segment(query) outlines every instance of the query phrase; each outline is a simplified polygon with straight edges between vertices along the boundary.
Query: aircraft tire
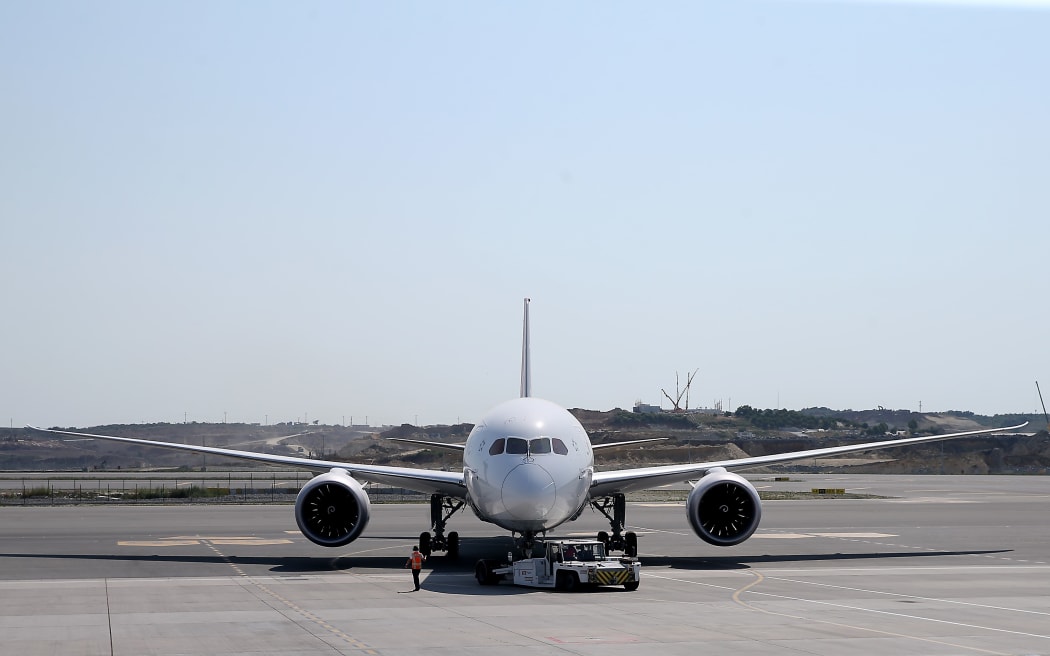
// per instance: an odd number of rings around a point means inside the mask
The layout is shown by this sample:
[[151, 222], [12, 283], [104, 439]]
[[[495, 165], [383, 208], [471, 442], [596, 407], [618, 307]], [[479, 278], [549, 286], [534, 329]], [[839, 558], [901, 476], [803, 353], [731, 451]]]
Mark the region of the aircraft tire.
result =
[[447, 544], [446, 557], [451, 560], [456, 560], [459, 556], [459, 551], [460, 541], [458, 532], [454, 531], [448, 534], [448, 540]]

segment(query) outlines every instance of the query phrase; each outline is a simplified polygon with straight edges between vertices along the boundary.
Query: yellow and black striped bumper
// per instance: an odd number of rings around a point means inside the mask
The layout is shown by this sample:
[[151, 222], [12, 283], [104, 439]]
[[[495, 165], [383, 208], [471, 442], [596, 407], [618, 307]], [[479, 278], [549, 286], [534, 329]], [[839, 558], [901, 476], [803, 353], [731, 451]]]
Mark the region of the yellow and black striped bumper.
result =
[[600, 569], [594, 572], [594, 582], [600, 585], [621, 585], [633, 580], [632, 572], [630, 569], [622, 568], [620, 569]]

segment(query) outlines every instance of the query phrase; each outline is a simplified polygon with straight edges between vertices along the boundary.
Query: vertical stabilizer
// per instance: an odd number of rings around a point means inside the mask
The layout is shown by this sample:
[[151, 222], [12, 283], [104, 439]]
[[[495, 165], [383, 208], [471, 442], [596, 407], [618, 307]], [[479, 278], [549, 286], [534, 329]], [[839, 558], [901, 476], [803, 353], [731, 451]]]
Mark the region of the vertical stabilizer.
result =
[[521, 374], [520, 395], [522, 398], [531, 396], [531, 364], [530, 345], [529, 322], [529, 307], [530, 299], [525, 297], [524, 302], [523, 337], [522, 354]]

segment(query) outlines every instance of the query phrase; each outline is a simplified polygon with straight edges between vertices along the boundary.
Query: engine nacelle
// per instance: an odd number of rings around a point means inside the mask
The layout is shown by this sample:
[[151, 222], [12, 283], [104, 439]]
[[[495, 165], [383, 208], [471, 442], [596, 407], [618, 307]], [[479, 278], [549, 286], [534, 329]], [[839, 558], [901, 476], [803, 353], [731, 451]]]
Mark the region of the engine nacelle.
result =
[[344, 470], [334, 469], [328, 473], [314, 477], [300, 490], [295, 503], [295, 515], [300, 531], [312, 542], [325, 547], [338, 547], [346, 545], [359, 537], [370, 519], [370, 501], [362, 486]]
[[745, 479], [739, 475], [727, 472], [724, 468], [714, 468], [694, 486], [687, 499], [686, 506], [689, 521], [697, 535], [706, 542], [718, 546], [733, 546], [749, 538], [758, 527], [761, 517], [760, 497], [754, 487]]

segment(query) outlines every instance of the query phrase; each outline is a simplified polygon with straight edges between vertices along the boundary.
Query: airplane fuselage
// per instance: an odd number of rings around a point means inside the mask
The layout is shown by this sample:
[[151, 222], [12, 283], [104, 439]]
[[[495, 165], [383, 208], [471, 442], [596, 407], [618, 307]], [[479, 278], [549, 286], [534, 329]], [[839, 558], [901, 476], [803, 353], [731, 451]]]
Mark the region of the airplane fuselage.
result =
[[524, 397], [505, 402], [492, 409], [475, 426], [468, 437], [464, 452], [464, 475], [468, 500], [478, 517], [510, 531], [523, 532], [542, 532], [553, 528], [575, 516], [587, 501], [593, 473], [593, 452], [586, 431], [572, 414], [554, 403], [533, 397]]

